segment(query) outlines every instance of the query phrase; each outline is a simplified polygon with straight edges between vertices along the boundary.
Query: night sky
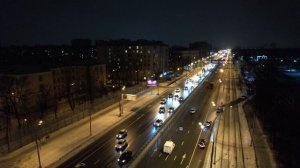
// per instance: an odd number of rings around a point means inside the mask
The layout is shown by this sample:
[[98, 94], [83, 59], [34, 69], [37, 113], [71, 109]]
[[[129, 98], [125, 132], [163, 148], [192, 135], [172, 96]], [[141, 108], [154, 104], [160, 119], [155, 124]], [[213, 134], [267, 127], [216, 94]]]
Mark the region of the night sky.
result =
[[162, 40], [170, 45], [182, 45], [187, 46], [189, 42], [200, 41], [206, 41], [217, 47], [254, 47], [261, 46], [272, 43], [276, 43], [277, 47], [300, 47], [300, 0], [196, 0], [150, 0], [146, 1], [140, 0], [0, 0], [0, 45], [5, 46], [13, 44], [19, 45], [70, 44], [71, 39], [76, 38], [88, 38], [94, 40], [105, 40], [125, 38], [132, 39]]

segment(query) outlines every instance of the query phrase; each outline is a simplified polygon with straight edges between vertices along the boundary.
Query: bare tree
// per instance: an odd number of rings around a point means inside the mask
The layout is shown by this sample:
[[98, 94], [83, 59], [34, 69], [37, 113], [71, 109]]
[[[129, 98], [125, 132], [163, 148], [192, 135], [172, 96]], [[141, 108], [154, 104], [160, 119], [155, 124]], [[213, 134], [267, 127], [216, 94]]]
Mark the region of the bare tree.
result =
[[49, 103], [50, 95], [51, 87], [47, 85], [48, 86], [42, 85], [40, 86], [43, 86], [39, 89], [41, 89], [40, 92], [37, 97], [39, 98], [37, 99], [39, 104], [40, 118], [42, 118], [45, 114], [49, 107]]
[[76, 83], [72, 80], [71, 71], [72, 70], [68, 69], [65, 72], [65, 80], [66, 94], [69, 105], [72, 111], [74, 112], [75, 108], [75, 95]]

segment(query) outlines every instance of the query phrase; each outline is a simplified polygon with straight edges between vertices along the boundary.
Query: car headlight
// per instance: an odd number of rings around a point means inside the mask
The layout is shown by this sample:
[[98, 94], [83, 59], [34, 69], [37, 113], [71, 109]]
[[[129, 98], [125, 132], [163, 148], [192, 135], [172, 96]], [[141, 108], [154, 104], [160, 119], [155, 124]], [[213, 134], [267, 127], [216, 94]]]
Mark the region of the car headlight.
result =
[[122, 160], [123, 164], [125, 161], [126, 160]]
[[121, 159], [116, 160], [119, 162], [120, 160]]

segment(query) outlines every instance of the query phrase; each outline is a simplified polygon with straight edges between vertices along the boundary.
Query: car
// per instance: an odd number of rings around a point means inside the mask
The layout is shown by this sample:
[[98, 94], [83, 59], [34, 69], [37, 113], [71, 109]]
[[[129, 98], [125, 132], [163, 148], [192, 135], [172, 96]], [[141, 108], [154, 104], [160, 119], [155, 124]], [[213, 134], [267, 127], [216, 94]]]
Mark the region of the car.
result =
[[79, 163], [75, 165], [74, 168], [81, 168], [86, 167], [88, 166], [84, 163]]
[[169, 113], [173, 113], [174, 111], [174, 107], [169, 107], [168, 110]]
[[184, 90], [188, 90], [188, 87], [184, 87]]
[[155, 119], [154, 126], [159, 127], [163, 124], [163, 120], [159, 119], [157, 119], [156, 121]]
[[190, 111], [191, 114], [195, 114], [196, 113], [196, 109], [195, 108], [191, 108]]
[[165, 105], [166, 103], [166, 99], [164, 97], [160, 102], [161, 105]]
[[207, 128], [211, 128], [210, 127], [212, 123], [211, 121], [205, 121], [207, 122], [203, 125]]
[[162, 105], [159, 109], [159, 113], [165, 113], [165, 107], [163, 106]]
[[130, 151], [126, 151], [122, 153], [118, 159], [119, 160], [117, 160], [119, 165], [125, 165], [126, 164], [131, 160], [132, 156], [132, 152]]
[[180, 93], [180, 89], [178, 88], [176, 88], [175, 92], [178, 93]]
[[218, 106], [216, 112], [218, 113], [223, 112], [223, 107], [222, 106]]
[[184, 97], [179, 97], [179, 102], [182, 103], [184, 99], [182, 98]]
[[176, 100], [177, 99], [179, 98], [179, 95], [176, 95], [174, 96]]
[[198, 146], [200, 149], [204, 149], [206, 145], [205, 146], [206, 142], [205, 139], [200, 139], [200, 144], [199, 142]]
[[171, 92], [168, 96], [168, 98], [173, 98], [173, 94]]
[[117, 135], [116, 136], [117, 139], [124, 139], [127, 135], [127, 130], [125, 129], [121, 129]]
[[242, 97], [241, 95], [239, 99], [244, 100], [246, 100], [248, 97], [244, 95]]
[[117, 141], [117, 142], [115, 146], [116, 151], [118, 152], [123, 151], [127, 148], [128, 144], [128, 142], [124, 139], [120, 139], [118, 140]]

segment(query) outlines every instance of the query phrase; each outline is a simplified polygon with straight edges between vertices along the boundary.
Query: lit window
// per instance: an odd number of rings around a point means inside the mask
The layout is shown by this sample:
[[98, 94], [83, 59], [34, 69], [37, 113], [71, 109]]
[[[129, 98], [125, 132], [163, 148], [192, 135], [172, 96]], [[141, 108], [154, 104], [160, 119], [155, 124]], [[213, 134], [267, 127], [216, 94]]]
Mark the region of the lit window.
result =
[[139, 46], [136, 46], [136, 49], [139, 49]]
[[127, 47], [130, 49], [131, 49], [131, 46]]
[[125, 53], [127, 53], [127, 50], [125, 50]]
[[150, 54], [150, 50], [146, 51], [149, 53], [147, 54]]

